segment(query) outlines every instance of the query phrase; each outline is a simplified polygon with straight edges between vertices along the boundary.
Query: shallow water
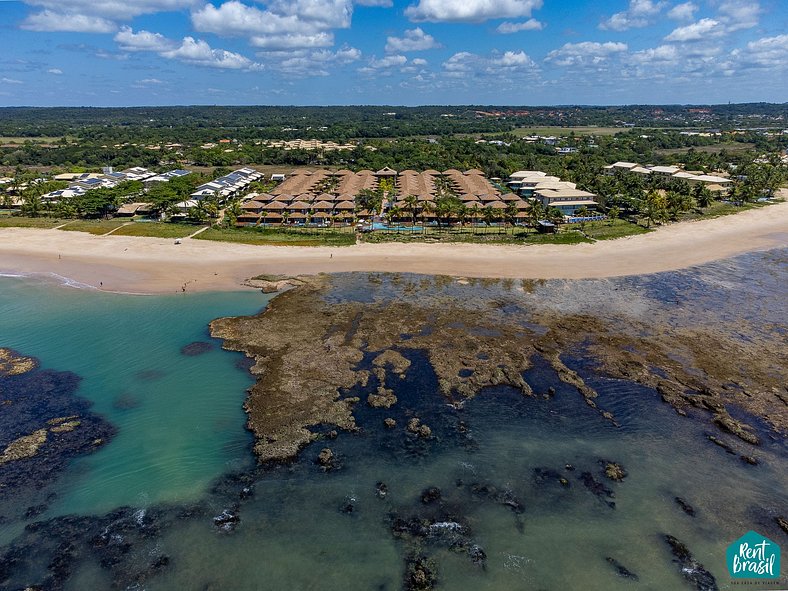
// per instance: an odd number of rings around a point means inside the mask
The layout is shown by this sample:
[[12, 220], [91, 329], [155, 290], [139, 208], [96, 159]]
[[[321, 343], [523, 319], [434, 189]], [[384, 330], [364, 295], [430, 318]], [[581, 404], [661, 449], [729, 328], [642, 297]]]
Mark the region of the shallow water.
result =
[[[621, 426], [615, 427], [586, 405], [576, 390], [560, 382], [547, 364], [537, 362], [524, 376], [539, 396], [527, 399], [507, 388], [489, 389], [457, 410], [438, 396], [436, 378], [420, 352], [405, 352], [414, 363], [404, 380], [392, 384], [400, 401], [389, 411], [358, 405], [355, 414], [361, 430], [314, 442], [290, 465], [254, 468], [241, 405], [250, 377], [235, 366], [240, 356], [215, 349], [191, 358], [179, 350], [192, 341], [207, 341], [206, 322], [218, 316], [254, 313], [267, 299], [256, 292], [159, 297], [119, 296], [0, 278], [1, 344], [38, 357], [44, 367], [73, 371], [85, 378], [77, 392], [118, 427], [118, 435], [101, 451], [76, 461], [56, 485], [58, 497], [41, 519], [73, 513], [99, 516], [119, 506], [177, 512], [153, 535], [145, 535], [147, 513], [137, 512], [138, 531], [123, 535], [134, 542], [119, 569], [84, 551], [75, 561], [66, 589], [128, 588], [269, 590], [401, 589], [407, 554], [418, 551], [430, 559], [441, 589], [689, 589], [662, 536], [677, 536], [715, 577], [720, 588], [733, 588], [725, 566], [725, 547], [751, 528], [785, 543], [772, 518], [788, 509], [788, 456], [784, 439], [764, 434], [762, 448], [745, 447], [761, 461], [754, 467], [708, 442], [709, 423], [678, 416], [655, 392], [632, 383], [597, 376], [579, 359], [564, 359], [599, 392], [598, 406], [613, 412]], [[787, 268], [784, 250], [745, 256], [690, 270], [647, 277], [581, 282], [549, 282], [530, 291], [495, 281], [476, 287], [406, 276], [372, 281], [361, 275], [340, 278], [330, 298], [370, 300], [396, 296], [410, 282], [426, 297], [474, 297], [483, 302], [506, 295], [524, 309], [541, 297], [561, 307], [637, 317], [658, 314], [681, 325], [698, 318], [735, 324], [743, 336], [784, 324]], [[395, 519], [414, 517], [445, 524], [417, 544], [391, 534]], [[465, 531], [464, 542], [484, 548], [486, 566], [474, 565], [466, 549], [450, 548], [454, 521]], [[43, 579], [48, 564], [43, 558], [9, 583], [11, 589]], [[430, 425], [434, 437], [424, 442], [401, 429], [414, 414]], [[232, 532], [218, 529], [211, 518], [236, 507], [241, 520]], [[619, 462], [629, 473], [622, 483], [605, 479], [601, 460]], [[315, 461], [322, 447], [331, 447], [341, 467], [327, 473]], [[142, 579], [127, 574], [143, 570], [160, 554], [170, 562], [155, 575]], [[582, 482], [586, 472], [615, 495], [596, 496]], [[639, 577], [639, 583], [619, 576], [605, 559], [610, 556]], [[426, 504], [420, 498], [427, 486], [440, 488], [442, 502]], [[20, 521], [0, 529], [2, 545], [20, 533]], [[695, 518], [685, 514], [673, 498], [680, 496], [696, 509]], [[398, 429], [382, 428], [385, 416], [397, 419]], [[379, 481], [389, 488], [384, 499], [375, 494]], [[741, 448], [741, 442], [715, 431], [715, 435]], [[540, 397], [551, 385], [557, 391], [551, 398]], [[196, 503], [205, 509], [183, 511]]]
[[[0, 278], [1, 344], [38, 358], [43, 368], [72, 371], [82, 378], [77, 394], [93, 402], [92, 410], [104, 416], [119, 429], [114, 439], [99, 451], [76, 461], [58, 485], [60, 494], [45, 516], [73, 513], [101, 513], [122, 505], [144, 506], [164, 501], [186, 501], [200, 496], [211, 480], [228, 470], [249, 466], [250, 435], [243, 429], [244, 417], [242, 406], [245, 389], [253, 382], [248, 373], [235, 365], [243, 356], [221, 350], [221, 343], [208, 337], [207, 324], [220, 309], [232, 314], [253, 314], [266, 305], [268, 297], [252, 291], [222, 294], [186, 294], [177, 297], [125, 296], [24, 279]], [[180, 348], [194, 341], [211, 341], [212, 350], [197, 356], [183, 356]]]

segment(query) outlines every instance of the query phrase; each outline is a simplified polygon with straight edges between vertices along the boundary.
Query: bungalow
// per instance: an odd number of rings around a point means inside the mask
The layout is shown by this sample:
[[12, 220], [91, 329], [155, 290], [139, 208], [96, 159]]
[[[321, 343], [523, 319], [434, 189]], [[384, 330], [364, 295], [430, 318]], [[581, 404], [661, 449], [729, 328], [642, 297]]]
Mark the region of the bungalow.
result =
[[610, 165], [603, 167], [604, 174], [611, 176], [615, 174], [618, 171], [631, 171], [635, 168], [640, 166], [636, 163], [622, 161], [618, 161]]

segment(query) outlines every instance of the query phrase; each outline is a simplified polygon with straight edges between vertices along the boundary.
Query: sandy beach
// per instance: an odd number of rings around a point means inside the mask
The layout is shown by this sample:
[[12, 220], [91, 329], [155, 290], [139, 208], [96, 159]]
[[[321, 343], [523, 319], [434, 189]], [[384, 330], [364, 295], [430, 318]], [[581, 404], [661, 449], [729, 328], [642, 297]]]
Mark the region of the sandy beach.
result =
[[594, 278], [651, 273], [682, 268], [753, 251], [765, 250], [788, 245], [788, 201], [771, 206], [714, 219], [668, 225], [648, 234], [590, 244], [566, 245], [372, 244], [361, 244], [349, 247], [301, 247], [255, 246], [188, 239], [177, 245], [170, 239], [91, 235], [86, 233], [22, 228], [0, 228], [0, 272], [10, 274], [44, 274], [53, 275], [105, 290], [130, 293], [174, 293], [199, 291], [238, 290], [247, 278], [261, 274], [284, 274], [288, 275], [359, 271], [378, 272], [406, 272], [476, 277], [521, 278]]

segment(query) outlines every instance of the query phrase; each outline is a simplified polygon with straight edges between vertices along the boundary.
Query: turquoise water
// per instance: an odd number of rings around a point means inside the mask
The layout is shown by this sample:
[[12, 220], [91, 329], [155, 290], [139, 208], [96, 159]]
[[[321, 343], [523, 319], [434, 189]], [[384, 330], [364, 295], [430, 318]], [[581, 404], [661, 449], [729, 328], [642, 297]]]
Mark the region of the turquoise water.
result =
[[[77, 394], [94, 402], [92, 410], [104, 416], [119, 429], [113, 440], [97, 452], [75, 461], [59, 485], [59, 495], [45, 516], [73, 513], [101, 513], [123, 505], [142, 507], [159, 502], [184, 502], [201, 496], [209, 482], [225, 471], [250, 466], [250, 435], [244, 429], [243, 398], [252, 381], [248, 373], [235, 365], [243, 356], [221, 350], [219, 342], [209, 338], [206, 324], [220, 314], [253, 314], [266, 305], [269, 297], [251, 290], [237, 293], [193, 294], [160, 297], [116, 295], [30, 279], [0, 278], [0, 313], [3, 345], [38, 358], [43, 368], [74, 372], [83, 378]], [[181, 347], [195, 341], [212, 341], [213, 349], [191, 358], [180, 353]]]
[[[437, 379], [420, 352], [404, 352], [414, 362], [406, 378], [394, 385], [399, 401], [390, 411], [358, 405], [355, 412], [360, 431], [314, 442], [291, 464], [261, 468], [254, 463], [242, 405], [251, 377], [236, 365], [242, 356], [223, 351], [207, 336], [207, 322], [219, 316], [253, 314], [269, 301], [257, 291], [153, 297], [114, 295], [25, 279], [0, 278], [1, 344], [39, 358], [44, 368], [73, 371], [83, 378], [77, 394], [95, 402], [93, 408], [118, 428], [116, 437], [97, 453], [74, 460], [55, 485], [57, 496], [41, 517], [0, 525], [0, 547], [14, 540], [20, 555], [42, 554], [14, 572], [9, 590], [46, 580], [55, 555], [70, 566], [59, 582], [68, 590], [98, 589], [367, 590], [402, 590], [406, 556], [413, 551], [427, 555], [438, 577], [437, 590], [690, 589], [664, 540], [665, 533], [678, 537], [716, 578], [720, 589], [733, 589], [724, 561], [726, 546], [750, 528], [785, 542], [773, 519], [788, 508], [788, 457], [784, 438], [760, 432], [765, 444], [756, 449], [715, 430], [714, 435], [760, 460], [754, 467], [708, 442], [709, 422], [679, 417], [655, 392], [632, 383], [598, 376], [579, 359], [565, 359], [599, 392], [598, 405], [618, 417], [620, 429], [600, 417], [543, 362], [524, 374], [537, 393], [554, 386], [556, 396], [525, 398], [506, 388], [489, 389], [460, 409], [449, 407], [437, 392]], [[541, 297], [564, 309], [605, 310], [610, 314], [667, 314], [677, 323], [719, 321], [753, 330], [783, 326], [787, 268], [785, 253], [767, 253], [691, 270], [648, 277], [582, 282], [550, 282], [532, 294], [478, 289], [471, 294], [482, 302], [500, 298], [524, 307]], [[414, 542], [392, 534], [397, 518], [462, 524], [469, 542], [484, 549], [487, 564], [482, 568], [439, 535]], [[365, 275], [337, 278], [334, 299], [399, 297], [401, 287], [388, 280], [372, 288]], [[424, 443], [401, 428], [414, 413], [430, 424], [434, 437]], [[616, 484], [600, 476], [602, 460], [622, 463], [629, 475]], [[331, 447], [341, 467], [325, 473], [314, 461], [323, 447]], [[215, 348], [194, 358], [180, 354], [183, 346], [196, 341], [212, 341]], [[236, 513], [241, 521], [229, 532], [217, 527], [213, 518], [226, 510]], [[597, 497], [581, 480], [588, 471], [615, 495]], [[605, 559], [610, 556], [639, 576], [639, 583], [620, 577]], [[426, 506], [420, 496], [427, 487], [439, 487], [441, 503]], [[697, 510], [695, 518], [685, 514], [674, 500], [679, 495]], [[453, 283], [442, 291], [460, 298], [469, 288]], [[399, 429], [381, 428], [385, 416], [397, 418]], [[523, 511], [515, 512], [499, 499], [516, 499]], [[389, 487], [384, 499], [375, 494], [378, 481]], [[163, 567], [150, 567], [160, 556], [168, 557]], [[22, 529], [39, 521], [44, 529]], [[72, 554], [52, 548], [78, 547]]]

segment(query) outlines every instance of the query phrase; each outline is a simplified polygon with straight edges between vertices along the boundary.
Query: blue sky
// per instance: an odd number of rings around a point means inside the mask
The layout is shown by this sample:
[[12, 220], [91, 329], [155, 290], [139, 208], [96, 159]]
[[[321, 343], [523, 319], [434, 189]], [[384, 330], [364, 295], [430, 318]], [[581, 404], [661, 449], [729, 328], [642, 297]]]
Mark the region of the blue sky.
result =
[[0, 105], [122, 106], [192, 104], [285, 104], [310, 105], [359, 104], [505, 104], [528, 105], [561, 104], [700, 103], [788, 101], [788, 0], [243, 0], [0, 0]]

